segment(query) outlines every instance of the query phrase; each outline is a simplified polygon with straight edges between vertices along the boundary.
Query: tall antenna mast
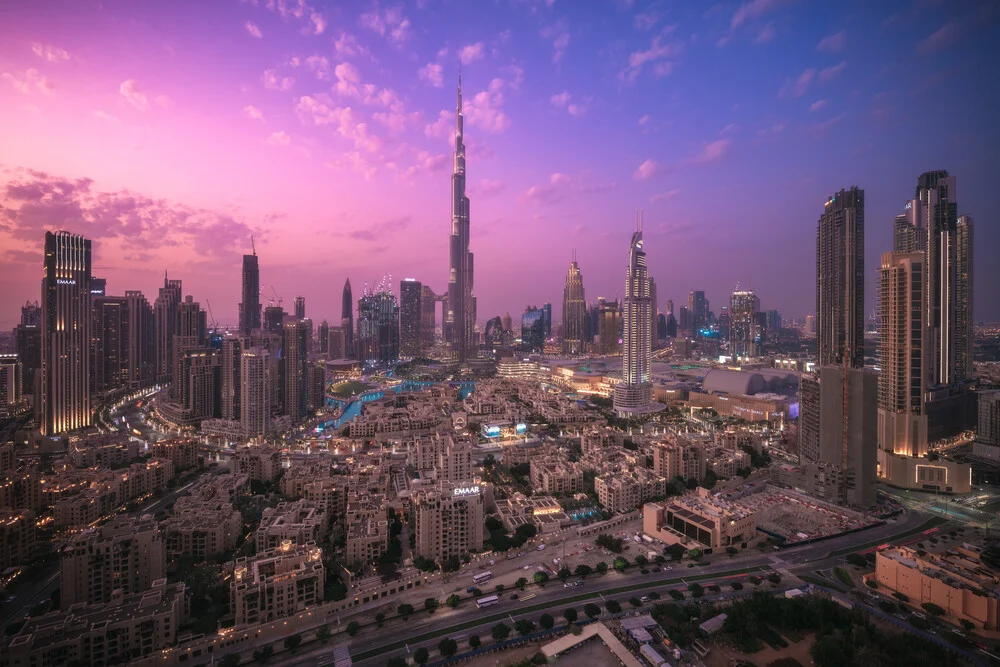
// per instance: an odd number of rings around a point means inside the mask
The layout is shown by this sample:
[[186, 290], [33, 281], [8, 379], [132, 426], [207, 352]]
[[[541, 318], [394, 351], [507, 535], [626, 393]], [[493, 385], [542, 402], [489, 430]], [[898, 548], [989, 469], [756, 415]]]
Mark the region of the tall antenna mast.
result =
[[255, 237], [251, 236], [252, 252], [253, 255], [256, 255], [255, 249], [254, 238]]

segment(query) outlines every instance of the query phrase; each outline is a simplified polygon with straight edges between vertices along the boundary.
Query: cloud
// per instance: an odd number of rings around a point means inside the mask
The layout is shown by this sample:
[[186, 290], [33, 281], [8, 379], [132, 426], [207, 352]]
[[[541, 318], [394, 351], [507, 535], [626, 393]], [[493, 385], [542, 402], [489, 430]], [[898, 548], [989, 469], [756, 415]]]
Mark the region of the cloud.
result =
[[247, 21], [244, 26], [249, 35], [253, 37], [258, 39], [262, 39], [262, 33], [259, 27], [253, 23], [249, 21]]
[[483, 58], [485, 54], [485, 47], [483, 42], [478, 42], [474, 44], [464, 46], [459, 52], [459, 58], [462, 64], [468, 65]]
[[633, 178], [638, 181], [645, 181], [650, 179], [660, 173], [662, 169], [661, 165], [652, 159], [647, 159], [637, 168], [633, 174]]
[[408, 39], [411, 26], [410, 22], [402, 13], [402, 7], [398, 6], [381, 10], [377, 4], [372, 11], [359, 16], [359, 24], [363, 27], [377, 33], [381, 36], [386, 36], [391, 41], [397, 44], [402, 44]]
[[524, 68], [518, 65], [510, 65], [505, 67], [501, 68], [501, 72], [507, 76], [505, 80], [506, 85], [513, 90], [519, 90], [524, 80]]
[[37, 69], [29, 68], [20, 74], [4, 72], [0, 77], [4, 80], [9, 81], [13, 87], [21, 93], [26, 95], [30, 95], [37, 92], [46, 95], [51, 95], [54, 89], [45, 76], [40, 73]]
[[799, 97], [805, 94], [810, 84], [816, 76], [816, 69], [811, 68], [803, 71], [795, 80], [787, 79], [785, 83], [779, 92], [780, 97]]
[[334, 107], [326, 95], [313, 96], [302, 96], [297, 103], [296, 110], [303, 122], [310, 123], [317, 126], [331, 125], [335, 127], [338, 134], [351, 141], [356, 149], [371, 153], [376, 153], [382, 149], [382, 140], [370, 132], [367, 124], [357, 119], [356, 114], [350, 106], [342, 107]]
[[273, 146], [288, 146], [290, 143], [290, 136], [283, 131], [278, 131], [271, 134], [266, 140], [266, 144]]
[[847, 65], [846, 61], [842, 61], [836, 65], [824, 69], [819, 72], [818, 79], [821, 82], [827, 82], [835, 78], [841, 74]]
[[651, 8], [647, 10], [639, 13], [634, 16], [633, 23], [636, 29], [641, 30], [648, 30], [654, 27], [661, 17], [660, 13]]
[[312, 26], [312, 33], [315, 35], [321, 35], [325, 30], [327, 24], [324, 18], [317, 12], [310, 13], [310, 22]]
[[553, 53], [552, 62], [556, 64], [561, 62], [569, 45], [570, 37], [568, 27], [565, 21], [561, 20], [555, 24], [545, 27], [540, 31], [540, 35], [544, 38], [551, 40], [553, 45]]
[[306, 58], [304, 62], [316, 75], [319, 80], [328, 80], [330, 76], [330, 63], [326, 57], [315, 54]]
[[762, 136], [775, 135], [782, 133], [787, 126], [787, 123], [784, 121], [780, 121], [758, 131], [758, 136]]
[[94, 110], [91, 115], [95, 118], [115, 125], [120, 124], [121, 121], [115, 116], [107, 113], [101, 110]]
[[443, 87], [443, 68], [441, 64], [435, 63], [429, 63], [418, 70], [418, 75], [420, 79], [427, 82], [434, 87], [439, 88]]
[[557, 108], [564, 109], [573, 116], [578, 117], [583, 116], [586, 112], [586, 105], [580, 102], [574, 102], [569, 92], [565, 91], [551, 96], [550, 101], [553, 106]]
[[826, 121], [816, 123], [810, 126], [810, 130], [817, 132], [822, 132], [839, 123], [846, 115], [845, 112]]
[[818, 100], [812, 103], [809, 107], [809, 112], [815, 112], [821, 109], [827, 104], [827, 100], [823, 99], [822, 100]]
[[[268, 0], [263, 5], [266, 9], [277, 12], [283, 20], [295, 19], [303, 23], [303, 32], [315, 35], [322, 34], [326, 26], [326, 21], [318, 11], [304, 0]], [[258, 2], [254, 0], [248, 0], [253, 6], [258, 6]]]
[[617, 187], [615, 183], [601, 183], [597, 184], [589, 183], [586, 178], [572, 177], [559, 171], [550, 175], [548, 183], [531, 187], [521, 195], [520, 199], [524, 203], [539, 205], [551, 205], [573, 195], [601, 193], [611, 190]]
[[294, 84], [294, 78], [290, 77], [279, 77], [274, 69], [270, 69], [263, 72], [261, 79], [264, 87], [268, 89], [286, 91], [291, 89]]
[[425, 135], [429, 137], [438, 138], [450, 138], [453, 134], [455, 121], [455, 117], [453, 112], [446, 110], [441, 110], [436, 121], [425, 126]]
[[254, 232], [248, 224], [229, 215], [161, 199], [152, 199], [130, 191], [100, 192], [93, 189], [93, 181], [88, 178], [68, 179], [33, 170], [20, 170], [0, 188], [0, 219], [6, 226], [9, 233], [26, 244], [37, 243], [44, 230], [69, 229], [96, 241], [120, 241], [129, 252], [141, 252], [169, 246], [188, 248], [197, 255], [212, 259], [239, 254], [242, 243]]
[[265, 121], [263, 114], [260, 109], [251, 105], [246, 105], [243, 110], [248, 119], [255, 120]]
[[741, 26], [749, 21], [759, 18], [778, 9], [783, 5], [788, 4], [792, 0], [753, 0], [740, 6], [733, 15], [730, 22], [730, 30], [734, 31]]
[[32, 51], [39, 57], [51, 63], [56, 63], [68, 61], [72, 58], [68, 51], [51, 45], [45, 45], [35, 41], [32, 45]]
[[656, 62], [675, 58], [682, 52], [683, 48], [679, 42], [665, 42], [659, 34], [658, 36], [654, 37], [648, 49], [631, 53], [629, 59], [628, 67], [619, 73], [619, 78], [629, 83], [634, 82], [641, 72], [642, 68], [648, 63], [655, 63], [653, 74], [659, 77], [672, 73], [673, 62]]
[[651, 115], [647, 114], [642, 116], [638, 119], [638, 125], [643, 126], [647, 124], [651, 121]]
[[650, 203], [655, 203], [663, 201], [667, 201], [671, 199], [680, 193], [680, 189], [673, 189], [666, 192], [654, 194], [650, 199]]
[[720, 139], [707, 144], [697, 153], [689, 158], [688, 163], [701, 165], [710, 163], [721, 159], [727, 151], [731, 143], [730, 139]]
[[824, 37], [817, 45], [816, 50], [820, 52], [834, 53], [843, 50], [846, 45], [846, 32], [840, 30], [840, 32]]
[[409, 216], [400, 216], [372, 224], [363, 229], [350, 232], [348, 236], [355, 239], [367, 241], [375, 241], [383, 239], [394, 232], [401, 231], [410, 225], [413, 219]]
[[480, 182], [479, 187], [479, 197], [482, 199], [487, 199], [497, 195], [506, 188], [506, 183], [502, 181], [483, 178]]
[[762, 44], [771, 42], [776, 35], [776, 31], [773, 22], [768, 22], [760, 31], [754, 41], [757, 44]]
[[474, 126], [492, 133], [502, 132], [509, 128], [510, 120], [503, 111], [504, 99], [503, 93], [504, 81], [498, 78], [493, 78], [487, 89], [476, 94], [465, 102], [464, 114], [470, 125]]
[[433, 154], [427, 151], [419, 150], [416, 155], [413, 163], [403, 174], [403, 178], [408, 178], [418, 174], [426, 173], [430, 174], [439, 173], [443, 173], [447, 168], [450, 162], [449, 156], [445, 154]]
[[951, 46], [959, 40], [961, 36], [961, 32], [959, 24], [955, 20], [947, 23], [930, 35], [918, 43], [917, 48], [918, 53], [925, 55], [946, 49]]
[[362, 45], [356, 37], [346, 32], [341, 32], [338, 38], [334, 42], [334, 49], [338, 56], [343, 57], [354, 57], [360, 55], [369, 55], [368, 49]]
[[149, 101], [147, 95], [139, 90], [139, 85], [134, 79], [130, 79], [123, 82], [120, 86], [119, 92], [122, 98], [135, 109], [145, 112], [149, 109]]

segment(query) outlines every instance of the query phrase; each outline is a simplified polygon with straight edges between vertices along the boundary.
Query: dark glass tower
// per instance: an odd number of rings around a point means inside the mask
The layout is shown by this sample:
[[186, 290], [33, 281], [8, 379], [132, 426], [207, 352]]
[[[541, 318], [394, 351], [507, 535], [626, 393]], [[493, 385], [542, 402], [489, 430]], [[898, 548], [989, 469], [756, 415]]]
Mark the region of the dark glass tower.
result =
[[419, 356], [421, 352], [422, 316], [422, 283], [413, 279], [404, 279], [400, 284], [400, 355], [411, 358]]
[[399, 308], [394, 295], [387, 289], [380, 288], [375, 293], [365, 293], [359, 301], [358, 338], [357, 343], [358, 357], [367, 368], [386, 367], [397, 362], [399, 358]]
[[244, 335], [248, 335], [255, 329], [259, 329], [261, 325], [260, 280], [258, 258], [255, 253], [243, 256], [242, 275], [242, 301], [239, 308], [240, 332]]
[[864, 364], [863, 338], [865, 313], [864, 308], [864, 191], [855, 186], [834, 194], [826, 203], [818, 222], [817, 236], [816, 328], [819, 366], [846, 364], [852, 368], [862, 368]]
[[91, 297], [90, 290], [91, 268], [91, 241], [82, 236], [64, 232], [47, 232], [45, 238], [44, 270], [42, 284], [42, 360], [41, 417], [39, 421], [42, 433], [48, 435], [81, 429], [90, 425], [90, 354]]
[[450, 270], [448, 284], [448, 299], [444, 322], [445, 338], [451, 345], [461, 363], [465, 361], [474, 347], [474, 334], [476, 319], [476, 301], [474, 295], [474, 263], [473, 254], [470, 250], [470, 202], [466, 192], [466, 153], [464, 143], [464, 120], [462, 110], [461, 80], [459, 79], [457, 95], [455, 146], [452, 182], [452, 217], [450, 243]]
[[354, 329], [353, 300], [351, 286], [349, 278], [345, 282], [343, 290], [342, 303], [342, 314], [341, 327], [343, 331], [345, 358], [355, 358], [354, 351]]

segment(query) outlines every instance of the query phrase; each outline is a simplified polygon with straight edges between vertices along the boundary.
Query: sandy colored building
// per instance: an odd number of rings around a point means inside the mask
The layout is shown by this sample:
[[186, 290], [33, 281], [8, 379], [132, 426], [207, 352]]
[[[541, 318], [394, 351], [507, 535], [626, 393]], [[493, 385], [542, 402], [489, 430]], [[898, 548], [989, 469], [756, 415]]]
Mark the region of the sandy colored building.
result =
[[7, 510], [0, 510], [0, 573], [11, 567], [30, 565], [32, 558], [32, 552], [35, 542], [35, 521], [32, 513], [27, 510]]
[[600, 504], [612, 512], [627, 512], [642, 506], [644, 502], [653, 498], [666, 496], [667, 480], [663, 477], [650, 470], [643, 468], [623, 469], [600, 475], [595, 478], [595, 488]]
[[230, 610], [235, 616], [235, 625], [239, 627], [289, 616], [323, 601], [325, 570], [322, 561], [322, 550], [314, 544], [294, 545], [287, 541], [275, 549], [269, 550], [250, 557], [242, 557], [236, 561], [231, 585]]
[[707, 489], [699, 487], [696, 492], [667, 502], [645, 504], [643, 511], [643, 529], [646, 534], [668, 545], [679, 543], [691, 548], [716, 549], [728, 547], [743, 548], [753, 543], [756, 537], [756, 520], [753, 512], [736, 504], [713, 497]]
[[460, 557], [470, 551], [482, 549], [484, 540], [484, 493], [481, 485], [471, 484], [460, 486], [444, 482], [422, 488], [415, 493], [412, 500], [416, 534], [415, 554], [440, 562], [454, 556]]

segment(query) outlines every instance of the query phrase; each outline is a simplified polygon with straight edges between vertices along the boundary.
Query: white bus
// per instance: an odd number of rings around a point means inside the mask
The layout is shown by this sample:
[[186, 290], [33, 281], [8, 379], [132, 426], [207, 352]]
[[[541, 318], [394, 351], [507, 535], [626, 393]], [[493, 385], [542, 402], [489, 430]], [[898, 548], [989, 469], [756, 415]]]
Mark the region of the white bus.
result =
[[486, 607], [495, 604], [499, 602], [499, 597], [496, 595], [492, 595], [490, 596], [484, 597], [477, 600], [477, 607], [480, 608]]
[[491, 579], [493, 576], [491, 571], [487, 571], [473, 576], [473, 580], [475, 584], [481, 584]]

